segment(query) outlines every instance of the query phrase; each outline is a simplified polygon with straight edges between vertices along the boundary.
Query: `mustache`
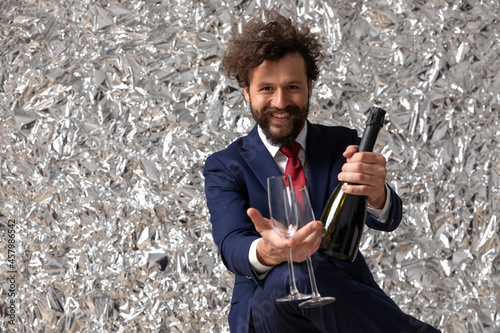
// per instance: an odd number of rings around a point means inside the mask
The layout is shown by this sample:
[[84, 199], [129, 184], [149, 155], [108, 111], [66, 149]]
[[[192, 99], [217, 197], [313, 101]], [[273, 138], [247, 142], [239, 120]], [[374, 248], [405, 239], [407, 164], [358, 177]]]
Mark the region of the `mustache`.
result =
[[293, 105], [290, 105], [282, 109], [274, 107], [266, 107], [261, 110], [261, 114], [264, 115], [268, 115], [272, 114], [276, 112], [286, 112], [292, 114], [296, 114], [300, 113], [301, 109], [297, 106]]

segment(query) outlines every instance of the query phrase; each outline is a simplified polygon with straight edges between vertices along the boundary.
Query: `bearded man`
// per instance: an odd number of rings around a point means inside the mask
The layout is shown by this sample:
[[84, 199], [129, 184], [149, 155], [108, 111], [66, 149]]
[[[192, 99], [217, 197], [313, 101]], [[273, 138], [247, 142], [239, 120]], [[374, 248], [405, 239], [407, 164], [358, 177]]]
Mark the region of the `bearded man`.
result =
[[[323, 227], [321, 221], [312, 221], [297, 231], [291, 239], [280, 238], [273, 230], [270, 222], [266, 188], [266, 178], [284, 174], [288, 158], [281, 148], [299, 144], [298, 157], [305, 172], [305, 178], [315, 215], [319, 216], [330, 194], [340, 181], [356, 184], [344, 186], [342, 190], [349, 194], [366, 196], [368, 204], [367, 225], [373, 229], [389, 232], [398, 227], [402, 216], [402, 204], [400, 198], [386, 183], [386, 161], [382, 155], [368, 152], [357, 152], [359, 138], [355, 130], [339, 126], [331, 127], [310, 123], [307, 119], [313, 85], [319, 74], [318, 64], [323, 57], [317, 37], [305, 25], [297, 26], [289, 19], [271, 10], [261, 19], [254, 19], [235, 31], [223, 60], [224, 69], [229, 77], [237, 80], [249, 105], [256, 125], [249, 134], [235, 141], [225, 149], [210, 156], [206, 161], [204, 172], [207, 203], [211, 216], [213, 236], [225, 266], [236, 275], [229, 317], [230, 332], [337, 332], [341, 333], [362, 332], [436, 332], [434, 328], [404, 313], [377, 285], [363, 257], [359, 251], [354, 262], [338, 260], [318, 252]], [[286, 252], [292, 248], [297, 285], [302, 292], [311, 293], [307, 270], [300, 264], [308, 255], [312, 255], [318, 287], [321, 294], [336, 297], [336, 302], [313, 308], [300, 308], [297, 302], [276, 302], [276, 299], [287, 294], [289, 288]]]

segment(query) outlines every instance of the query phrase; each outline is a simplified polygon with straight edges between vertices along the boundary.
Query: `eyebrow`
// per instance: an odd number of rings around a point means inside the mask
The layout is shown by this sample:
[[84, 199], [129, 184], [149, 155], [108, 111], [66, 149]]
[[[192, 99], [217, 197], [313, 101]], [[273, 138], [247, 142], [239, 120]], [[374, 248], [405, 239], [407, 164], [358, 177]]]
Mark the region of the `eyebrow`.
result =
[[[285, 83], [286, 86], [291, 85], [304, 85], [304, 83], [302, 81], [298, 80], [293, 80]], [[257, 87], [270, 86], [276, 85], [275, 84], [268, 82], [262, 82], [257, 85]]]

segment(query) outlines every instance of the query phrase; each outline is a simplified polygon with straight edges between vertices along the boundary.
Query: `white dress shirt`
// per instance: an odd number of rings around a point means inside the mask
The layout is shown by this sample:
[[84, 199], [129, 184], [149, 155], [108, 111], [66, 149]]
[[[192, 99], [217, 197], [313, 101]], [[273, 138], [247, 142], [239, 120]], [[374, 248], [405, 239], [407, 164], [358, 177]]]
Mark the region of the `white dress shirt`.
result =
[[[258, 127], [258, 133], [261, 139], [273, 158], [282, 174], [286, 173], [285, 171], [288, 158], [279, 150], [280, 148], [271, 144], [267, 139], [259, 125]], [[260, 263], [257, 257], [257, 243], [263, 238], [258, 238], [251, 245], [248, 256], [251, 267], [261, 279], [274, 267], [272, 266], [267, 266]], [[302, 164], [306, 178], [307, 183], [307, 171], [306, 150], [305, 152], [307, 133], [307, 123], [297, 137], [296, 140], [300, 145], [301, 147], [298, 153], [298, 157]], [[385, 222], [388, 216], [391, 200], [390, 191], [386, 183], [387, 195], [385, 205], [382, 210], [367, 207], [367, 212], [376, 218], [381, 222]]]

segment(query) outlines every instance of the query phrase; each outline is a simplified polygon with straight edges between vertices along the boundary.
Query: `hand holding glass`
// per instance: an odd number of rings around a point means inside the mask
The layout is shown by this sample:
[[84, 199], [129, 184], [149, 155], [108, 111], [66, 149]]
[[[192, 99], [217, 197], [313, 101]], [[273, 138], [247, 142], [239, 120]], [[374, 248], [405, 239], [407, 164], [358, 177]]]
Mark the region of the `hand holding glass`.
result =
[[[298, 224], [297, 229], [299, 229], [315, 219], [308, 193], [307, 186], [294, 186], [290, 196], [285, 196], [287, 200], [286, 201], [287, 207], [286, 211], [289, 215], [288, 217], [289, 223], [293, 225]], [[310, 254], [308, 252], [306, 259], [312, 291], [312, 297], [308, 300], [300, 303], [299, 307], [314, 307], [328, 304], [336, 300], [334, 297], [322, 297], [319, 292], [317, 286]]]
[[[268, 195], [270, 218], [274, 232], [284, 239], [290, 239], [298, 228], [298, 219], [287, 219], [288, 215], [286, 211], [287, 207], [290, 208], [287, 204], [291, 199], [293, 188], [292, 190], [291, 176], [276, 176], [267, 179]], [[311, 295], [304, 295], [299, 292], [296, 286], [293, 264], [292, 253], [292, 249], [288, 248], [287, 258], [290, 281], [290, 293], [284, 297], [276, 300], [280, 302], [306, 299], [311, 297]]]

